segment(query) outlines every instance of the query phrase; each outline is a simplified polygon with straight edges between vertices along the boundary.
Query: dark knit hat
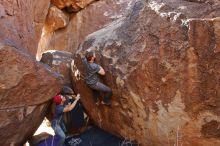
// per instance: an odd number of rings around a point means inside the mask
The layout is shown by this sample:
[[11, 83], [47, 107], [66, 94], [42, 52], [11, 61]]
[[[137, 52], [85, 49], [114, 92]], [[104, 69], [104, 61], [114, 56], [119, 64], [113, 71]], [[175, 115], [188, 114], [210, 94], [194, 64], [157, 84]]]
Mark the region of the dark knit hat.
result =
[[64, 95], [74, 95], [75, 94], [73, 90], [69, 87], [68, 86], [64, 86], [62, 90], [61, 89], [61, 94]]

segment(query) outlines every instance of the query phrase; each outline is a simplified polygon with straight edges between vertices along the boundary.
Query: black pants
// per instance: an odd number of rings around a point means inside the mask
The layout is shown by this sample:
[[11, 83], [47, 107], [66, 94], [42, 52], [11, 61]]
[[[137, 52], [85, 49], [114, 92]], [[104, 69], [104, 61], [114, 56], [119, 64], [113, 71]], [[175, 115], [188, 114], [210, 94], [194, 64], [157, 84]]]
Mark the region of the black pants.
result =
[[111, 95], [112, 97], [112, 90], [107, 86], [100, 82], [97, 82], [97, 83], [93, 85], [89, 85], [93, 92], [93, 97], [96, 103], [97, 101], [98, 103], [98, 99], [100, 96], [100, 92], [104, 93], [103, 101], [105, 102], [109, 102], [110, 100]]

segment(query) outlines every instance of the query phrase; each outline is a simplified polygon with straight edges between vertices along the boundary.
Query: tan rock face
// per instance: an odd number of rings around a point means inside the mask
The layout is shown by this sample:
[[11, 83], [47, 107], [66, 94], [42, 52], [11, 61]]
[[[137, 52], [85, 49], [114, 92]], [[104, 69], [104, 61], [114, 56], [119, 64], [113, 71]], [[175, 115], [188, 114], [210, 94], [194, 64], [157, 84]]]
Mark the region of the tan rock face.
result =
[[44, 29], [47, 29], [44, 31], [51, 32], [52, 32], [58, 29], [63, 28], [67, 26], [69, 22], [69, 18], [68, 14], [66, 14], [62, 11], [56, 7], [54, 6], [52, 6], [49, 10], [46, 20], [45, 24]]
[[80, 43], [84, 40], [87, 35], [98, 30], [102, 28], [109, 23], [120, 17], [125, 13], [127, 8], [129, 7], [132, 2], [132, 1], [128, 0], [124, 0], [119, 2], [116, 0], [100, 0], [90, 5], [85, 9], [84, 9], [77, 13], [71, 16], [71, 18], [70, 22], [66, 28], [61, 30], [56, 31], [52, 33], [44, 32], [44, 34], [41, 38], [38, 49], [38, 57], [40, 58], [41, 54], [47, 50], [55, 50], [66, 51], [74, 53], [78, 47]]
[[43, 26], [46, 15], [48, 11], [49, 4], [49, 0], [40, 0], [36, 1], [28, 0], [21, 0], [17, 1], [11, 0], [1, 0], [0, 3], [0, 42], [7, 45], [16, 47], [17, 49], [21, 49], [28, 52], [33, 56], [37, 55], [36, 54], [37, 45], [41, 35], [41, 31]]
[[67, 6], [69, 6], [73, 3], [74, 3], [75, 0], [51, 0], [51, 3], [57, 7], [61, 9]]
[[4, 146], [8, 145], [12, 145], [19, 146], [25, 143], [28, 137], [32, 136], [40, 124], [44, 117], [46, 113], [48, 107], [49, 101], [55, 94], [59, 92], [62, 87], [61, 81], [60, 77], [56, 74], [45, 68], [42, 64], [38, 63], [26, 54], [22, 53], [21, 51], [14, 48], [1, 45], [0, 48], [0, 100], [1, 104], [0, 109], [0, 136], [1, 138], [0, 145]]
[[220, 88], [220, 63], [219, 44], [218, 40], [219, 36], [219, 25], [220, 19], [210, 19], [218, 16], [220, 11], [220, 6], [215, 3], [211, 4], [217, 9], [213, 9], [207, 3], [203, 3], [184, 1], [162, 1], [151, 0], [147, 2], [144, 0], [140, 0], [134, 4], [127, 16], [121, 18], [100, 30], [88, 36], [79, 48], [76, 57], [75, 62], [79, 70], [83, 73], [83, 66], [81, 60], [86, 50], [95, 50], [97, 54], [97, 62], [105, 68], [107, 75], [101, 80], [113, 89], [114, 94], [112, 98], [113, 106], [110, 108], [102, 105], [96, 106], [92, 99], [91, 91], [86, 85], [83, 79], [72, 77], [76, 81], [75, 88], [82, 96], [82, 101], [88, 113], [97, 125], [111, 132], [135, 141], [144, 146], [163, 146], [165, 145], [202, 146], [220, 145], [219, 135], [220, 111], [220, 102], [219, 98]]
[[78, 1], [74, 0], [51, 0], [51, 3], [61, 9], [66, 8], [64, 7], [68, 7], [70, 8], [74, 11], [76, 12], [83, 8], [84, 8], [88, 5], [94, 1], [96, 0], [76, 0]]

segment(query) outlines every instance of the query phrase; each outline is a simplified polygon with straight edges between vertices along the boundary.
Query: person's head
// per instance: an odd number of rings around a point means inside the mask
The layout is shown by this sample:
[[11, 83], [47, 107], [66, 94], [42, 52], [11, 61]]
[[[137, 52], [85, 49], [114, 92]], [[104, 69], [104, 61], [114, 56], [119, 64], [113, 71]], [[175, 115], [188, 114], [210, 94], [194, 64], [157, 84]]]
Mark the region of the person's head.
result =
[[88, 53], [87, 51], [85, 58], [86, 56], [86, 60], [89, 62], [92, 61], [95, 61], [96, 58], [95, 53], [96, 52], [90, 51]]
[[53, 99], [54, 103], [57, 105], [63, 104], [66, 100], [66, 98], [64, 96], [60, 95], [56, 95]]
[[70, 100], [73, 96], [74, 99], [76, 96], [74, 91], [68, 86], [64, 86], [61, 91], [60, 94], [67, 98], [68, 99], [69, 98]]
[[70, 87], [65, 85], [65, 87], [64, 85], [60, 93], [60, 94], [65, 96], [66, 95], [74, 95], [75, 94], [73, 90], [72, 91], [72, 87], [71, 89]]

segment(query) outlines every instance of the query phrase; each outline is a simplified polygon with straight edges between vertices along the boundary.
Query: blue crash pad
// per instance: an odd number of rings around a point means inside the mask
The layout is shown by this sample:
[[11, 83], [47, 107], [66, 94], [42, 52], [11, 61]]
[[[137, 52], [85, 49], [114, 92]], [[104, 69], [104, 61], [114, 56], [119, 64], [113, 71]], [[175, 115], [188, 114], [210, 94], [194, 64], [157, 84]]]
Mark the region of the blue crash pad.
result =
[[122, 145], [123, 142], [125, 144], [122, 146], [135, 146], [135, 145], [125, 141], [113, 135], [108, 133], [101, 129], [96, 127], [93, 127], [91, 128], [83, 133], [83, 134], [77, 136], [71, 137], [66, 139], [66, 146], [117, 146]]
[[[80, 135], [74, 136], [67, 138], [65, 142], [65, 146], [138, 146], [127, 141], [125, 141], [113, 135], [108, 133], [101, 129], [96, 127], [93, 127], [91, 128]], [[59, 138], [58, 136], [53, 136], [55, 137], [50, 137], [42, 141], [36, 146], [57, 146], [57, 145]]]

